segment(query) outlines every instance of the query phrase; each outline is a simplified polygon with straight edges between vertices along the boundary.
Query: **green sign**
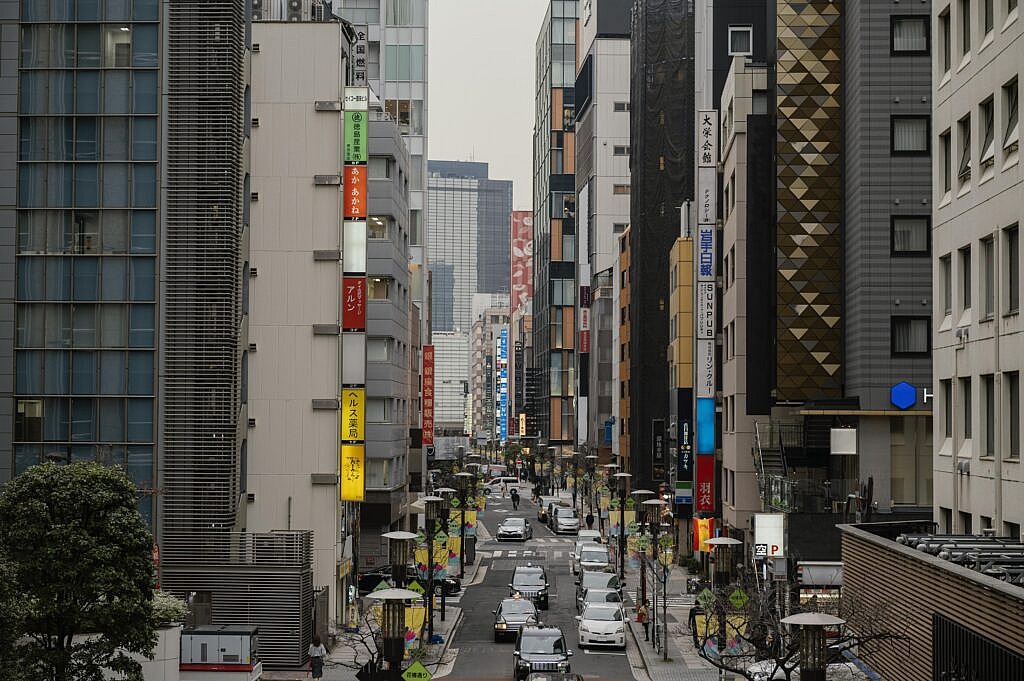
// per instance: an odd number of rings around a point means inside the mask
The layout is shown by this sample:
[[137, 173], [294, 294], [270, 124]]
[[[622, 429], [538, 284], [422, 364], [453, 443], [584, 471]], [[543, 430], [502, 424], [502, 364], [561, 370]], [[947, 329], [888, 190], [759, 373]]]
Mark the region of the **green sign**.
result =
[[426, 540], [426, 536], [422, 530], [419, 530], [416, 535], [416, 540], [417, 544], [425, 544]]
[[420, 594], [424, 594], [426, 590], [420, 583], [418, 580], [414, 580], [406, 587], [410, 590]]
[[415, 661], [411, 666], [402, 673], [402, 679], [405, 681], [430, 681], [432, 675], [421, 662]]
[[635, 500], [631, 497], [626, 500], [626, 506], [627, 510], [629, 510], [633, 509], [635, 505]]
[[458, 497], [453, 497], [450, 502], [451, 507], [454, 509], [459, 507], [461, 503]]
[[705, 588], [697, 595], [697, 601], [703, 606], [705, 610], [710, 610], [715, 602], [715, 595], [709, 588]]
[[602, 494], [608, 494], [609, 492], [609, 487], [606, 485], [602, 485], [598, 488], [598, 492]]
[[630, 533], [637, 533], [639, 528], [638, 524], [634, 521], [627, 524], [627, 531]]
[[737, 588], [730, 594], [729, 599], [734, 608], [738, 610], [743, 608], [749, 599], [748, 595], [741, 588]]
[[366, 163], [368, 155], [367, 142], [368, 125], [367, 112], [359, 111], [345, 111], [345, 163]]
[[372, 591], [375, 592], [380, 591], [386, 589], [392, 588], [392, 586], [387, 579], [382, 579]]
[[648, 547], [649, 549], [650, 541], [647, 536], [639, 536], [637, 539], [638, 545], [637, 543], [638, 547], [641, 551], [645, 551]]
[[619, 508], [619, 500], [616, 498], [612, 498], [609, 503], [609, 505], [611, 509], [616, 510]]

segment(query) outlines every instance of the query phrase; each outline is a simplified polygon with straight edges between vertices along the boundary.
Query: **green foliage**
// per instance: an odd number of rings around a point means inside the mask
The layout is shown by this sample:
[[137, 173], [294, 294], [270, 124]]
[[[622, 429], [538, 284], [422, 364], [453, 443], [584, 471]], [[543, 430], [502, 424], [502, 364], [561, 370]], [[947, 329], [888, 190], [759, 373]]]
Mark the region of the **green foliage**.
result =
[[161, 627], [180, 623], [184, 622], [188, 609], [187, 604], [182, 600], [167, 592], [157, 590], [154, 594], [153, 603], [153, 615], [154, 623], [157, 627]]
[[0, 591], [0, 612], [19, 611], [20, 634], [9, 654], [25, 677], [53, 681], [102, 681], [105, 668], [125, 679], [142, 681], [140, 665], [125, 652], [151, 655], [155, 644], [153, 597], [152, 536], [136, 509], [136, 485], [120, 470], [93, 463], [78, 463], [66, 466], [47, 464], [32, 467], [9, 483], [0, 496], [0, 556], [5, 556], [10, 579], [0, 579], [7, 587]]

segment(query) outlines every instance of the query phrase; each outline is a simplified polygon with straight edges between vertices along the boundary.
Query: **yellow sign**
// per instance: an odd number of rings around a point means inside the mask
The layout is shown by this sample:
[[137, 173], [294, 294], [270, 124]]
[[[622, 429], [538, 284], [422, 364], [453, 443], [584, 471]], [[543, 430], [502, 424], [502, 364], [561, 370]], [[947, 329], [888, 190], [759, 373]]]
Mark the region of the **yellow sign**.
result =
[[363, 501], [365, 497], [365, 445], [355, 445], [343, 444], [340, 449], [339, 472], [339, 498], [343, 501]]
[[345, 388], [342, 393], [341, 428], [340, 440], [344, 442], [365, 442], [365, 407], [366, 401], [365, 388]]
[[519, 424], [518, 433], [520, 437], [526, 437], [526, 414], [522, 412], [519, 416]]

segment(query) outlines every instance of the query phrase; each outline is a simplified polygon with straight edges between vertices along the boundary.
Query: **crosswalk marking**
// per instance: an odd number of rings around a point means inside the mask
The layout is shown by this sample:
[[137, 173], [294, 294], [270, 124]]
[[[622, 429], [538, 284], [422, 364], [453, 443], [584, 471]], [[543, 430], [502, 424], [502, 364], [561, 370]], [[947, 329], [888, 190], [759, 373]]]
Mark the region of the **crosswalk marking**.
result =
[[504, 558], [513, 558], [522, 557], [524, 558], [544, 556], [553, 560], [559, 560], [568, 557], [568, 552], [560, 550], [548, 550], [536, 551], [527, 549], [525, 550], [507, 550], [500, 549], [487, 553], [480, 552], [481, 557], [490, 557], [495, 559]]

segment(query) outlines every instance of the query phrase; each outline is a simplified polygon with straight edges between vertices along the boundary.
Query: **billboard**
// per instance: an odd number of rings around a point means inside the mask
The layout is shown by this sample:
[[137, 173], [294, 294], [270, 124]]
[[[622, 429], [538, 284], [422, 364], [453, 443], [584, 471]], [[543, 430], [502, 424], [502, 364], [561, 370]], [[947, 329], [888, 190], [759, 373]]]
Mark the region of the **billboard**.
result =
[[499, 439], [503, 443], [507, 440], [508, 432], [508, 395], [509, 391], [508, 370], [508, 341], [509, 333], [507, 328], [502, 328], [497, 342], [498, 375], [497, 388], [497, 415]]
[[346, 442], [362, 443], [365, 439], [365, 416], [366, 392], [364, 388], [345, 388], [343, 392], [342, 407], [342, 418], [341, 441]]
[[511, 312], [521, 310], [532, 299], [533, 289], [533, 211], [513, 211], [511, 219], [511, 276], [510, 280], [511, 288]]
[[425, 448], [433, 449], [434, 441], [434, 380], [435, 354], [433, 345], [425, 345], [422, 349], [423, 372], [422, 377], [422, 443]]
[[342, 331], [366, 331], [366, 277], [343, 277], [343, 286]]
[[365, 496], [365, 446], [361, 444], [357, 445], [346, 444], [341, 446], [340, 469], [340, 501], [363, 501]]
[[715, 511], [714, 480], [715, 476], [715, 455], [698, 455], [695, 489], [695, 512], [711, 513]]

